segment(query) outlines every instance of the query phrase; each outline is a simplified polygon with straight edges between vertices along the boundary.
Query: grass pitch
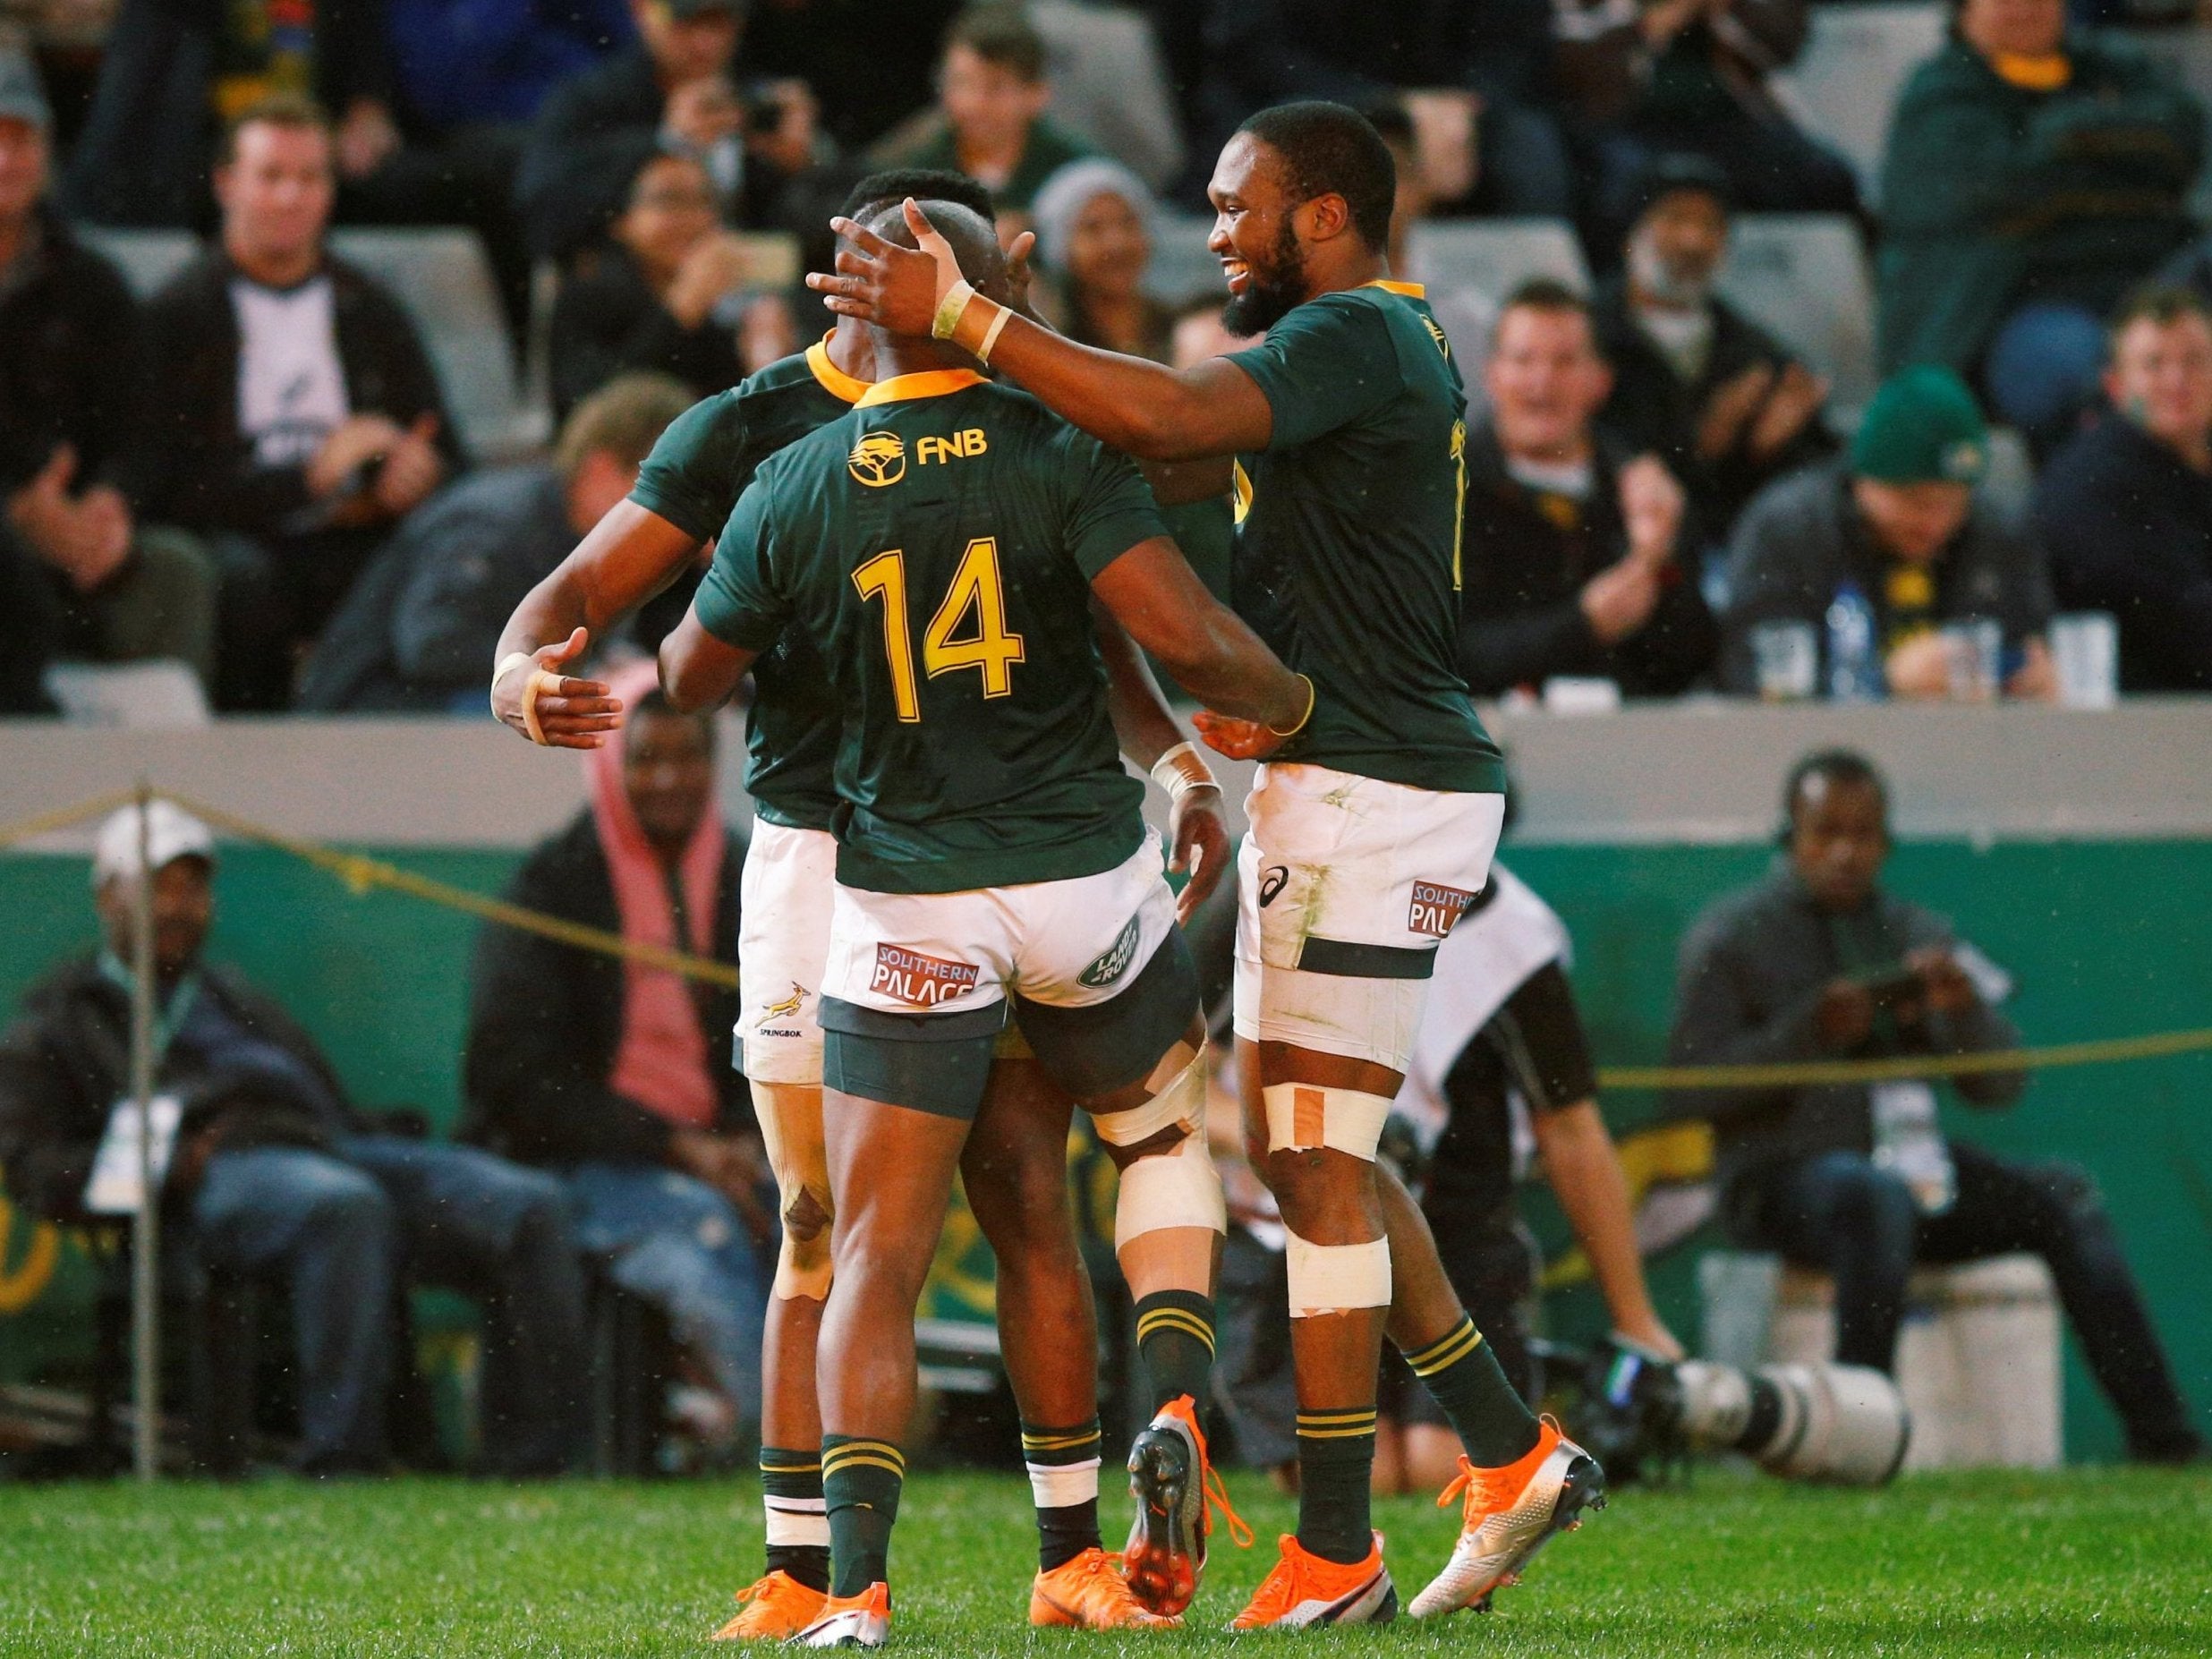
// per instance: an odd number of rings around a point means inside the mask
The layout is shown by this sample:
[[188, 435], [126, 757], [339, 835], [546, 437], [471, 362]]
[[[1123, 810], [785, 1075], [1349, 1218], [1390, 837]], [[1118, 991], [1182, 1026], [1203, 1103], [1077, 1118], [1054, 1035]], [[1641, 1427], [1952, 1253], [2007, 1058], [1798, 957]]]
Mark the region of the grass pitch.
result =
[[[1264, 1572], [1290, 1507], [1237, 1476], [1262, 1542], [1254, 1551], [1219, 1550], [1188, 1630], [1141, 1639], [1028, 1630], [1023, 1621], [1034, 1559], [1025, 1483], [1011, 1476], [921, 1475], [907, 1485], [894, 1562], [898, 1605], [893, 1651], [949, 1655], [1252, 1653], [1253, 1648], [1517, 1655], [2212, 1654], [2212, 1474], [2085, 1468], [2051, 1475], [1990, 1473], [1908, 1478], [1876, 1494], [1816, 1490], [1707, 1472], [1689, 1490], [1625, 1491], [1580, 1534], [1560, 1541], [1492, 1615], [1297, 1638], [1229, 1638], [1219, 1629]], [[728, 1655], [702, 1638], [727, 1615], [729, 1591], [757, 1570], [761, 1514], [752, 1482], [646, 1486], [585, 1484], [518, 1489], [433, 1480], [374, 1485], [109, 1486], [0, 1488], [0, 1655], [15, 1655], [290, 1656]], [[1378, 1505], [1402, 1595], [1409, 1598], [1450, 1547], [1452, 1518], [1415, 1500]]]

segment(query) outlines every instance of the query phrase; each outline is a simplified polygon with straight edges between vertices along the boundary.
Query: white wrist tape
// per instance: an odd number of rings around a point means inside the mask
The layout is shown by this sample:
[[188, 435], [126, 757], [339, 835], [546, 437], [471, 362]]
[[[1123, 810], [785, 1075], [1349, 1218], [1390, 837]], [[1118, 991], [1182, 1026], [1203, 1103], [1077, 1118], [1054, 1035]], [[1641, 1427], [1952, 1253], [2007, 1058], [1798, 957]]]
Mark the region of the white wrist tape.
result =
[[1392, 1102], [1390, 1098], [1363, 1092], [1299, 1083], [1287, 1083], [1264, 1086], [1262, 1092], [1268, 1127], [1270, 1152], [1294, 1151], [1326, 1146], [1372, 1163]]
[[940, 340], [952, 339], [961, 315], [970, 300], [975, 297], [975, 290], [964, 279], [957, 281], [940, 300], [933, 317], [932, 329], [932, 336]]
[[1205, 1074], [1204, 1048], [1194, 1052], [1187, 1045], [1178, 1042], [1168, 1051], [1148, 1082], [1155, 1092], [1144, 1104], [1120, 1111], [1092, 1116], [1092, 1127], [1102, 1141], [1115, 1146], [1138, 1145], [1166, 1128], [1179, 1126], [1202, 1133], [1205, 1119]]
[[1393, 1291], [1388, 1238], [1346, 1246], [1316, 1246], [1287, 1230], [1286, 1253], [1289, 1314], [1293, 1319], [1372, 1307], [1389, 1307]]
[[532, 670], [523, 689], [522, 705], [526, 731], [532, 742], [547, 747], [548, 742], [540, 721], [537, 706], [540, 697], [549, 692], [557, 693], [562, 677], [539, 666], [532, 653], [512, 652], [496, 667], [492, 685], [495, 694], [498, 683], [518, 666], [528, 663]]
[[1202, 1131], [1191, 1130], [1172, 1151], [1141, 1156], [1120, 1172], [1115, 1221], [1115, 1247], [1118, 1253], [1139, 1236], [1169, 1229], [1203, 1228], [1225, 1237], [1228, 1219], [1222, 1186]]
[[988, 365], [991, 354], [1013, 312], [1010, 308], [986, 300], [994, 309], [994, 314], [991, 322], [974, 353], [979, 362]]
[[1178, 803], [1188, 790], [1198, 787], [1219, 787], [1218, 780], [1192, 742], [1184, 741], [1162, 753], [1151, 768], [1150, 775], [1168, 795], [1171, 803]]

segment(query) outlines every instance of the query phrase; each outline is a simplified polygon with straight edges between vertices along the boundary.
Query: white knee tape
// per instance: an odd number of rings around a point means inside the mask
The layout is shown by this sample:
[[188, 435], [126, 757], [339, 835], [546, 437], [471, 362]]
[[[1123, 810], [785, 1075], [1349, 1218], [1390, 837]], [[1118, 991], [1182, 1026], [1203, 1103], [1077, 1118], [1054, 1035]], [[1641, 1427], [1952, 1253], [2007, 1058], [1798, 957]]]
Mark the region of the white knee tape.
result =
[[1262, 1091], [1268, 1127], [1270, 1152], [1302, 1150], [1324, 1146], [1371, 1162], [1392, 1103], [1389, 1098], [1363, 1092], [1298, 1083], [1267, 1085]]
[[1286, 1242], [1289, 1315], [1296, 1318], [1372, 1307], [1388, 1307], [1393, 1296], [1391, 1261], [1387, 1238], [1348, 1246], [1320, 1246], [1287, 1232]]
[[[1137, 1145], [1164, 1129], [1179, 1125], [1196, 1132], [1204, 1125], [1206, 1077], [1203, 1046], [1194, 1057], [1187, 1045], [1178, 1042], [1156, 1068], [1152, 1081], [1156, 1091], [1144, 1105], [1092, 1118], [1093, 1127], [1103, 1142], [1117, 1146]], [[1174, 1064], [1178, 1055], [1190, 1057], [1163, 1082], [1159, 1075]]]
[[1115, 1246], [1118, 1251], [1143, 1234], [1171, 1229], [1204, 1228], [1225, 1236], [1227, 1221], [1223, 1187], [1201, 1131], [1188, 1132], [1172, 1153], [1158, 1153], [1139, 1158], [1120, 1172], [1115, 1225]]

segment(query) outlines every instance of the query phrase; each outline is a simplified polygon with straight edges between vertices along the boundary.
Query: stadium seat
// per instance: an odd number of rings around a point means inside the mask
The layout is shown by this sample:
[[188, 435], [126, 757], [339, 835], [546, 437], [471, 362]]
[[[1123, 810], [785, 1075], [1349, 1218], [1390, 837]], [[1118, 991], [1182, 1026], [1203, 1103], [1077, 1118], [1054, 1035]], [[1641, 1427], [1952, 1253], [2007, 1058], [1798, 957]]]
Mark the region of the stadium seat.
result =
[[1830, 379], [1832, 404], [1849, 421], [1869, 400], [1877, 382], [1875, 352], [1874, 297], [1858, 229], [1846, 217], [1825, 215], [1744, 215], [1735, 221], [1730, 254], [1718, 283], [1722, 294], [1802, 355], [1812, 369]]
[[72, 227], [83, 242], [109, 258], [118, 268], [133, 294], [143, 301], [160, 288], [200, 251], [201, 243], [191, 233], [180, 230], [117, 228], [84, 225]]
[[[2212, 31], [2194, 27], [2155, 29], [2131, 29], [2115, 31], [2163, 69], [2203, 104], [2212, 107]], [[2201, 171], [2189, 208], [2199, 222], [2212, 218], [2212, 166]]]
[[549, 431], [544, 413], [526, 407], [520, 398], [508, 337], [489, 265], [472, 232], [449, 228], [341, 228], [332, 233], [332, 250], [386, 284], [405, 305], [422, 334], [464, 445], [479, 461], [513, 459], [545, 443]]
[[1205, 246], [1214, 221], [1204, 216], [1163, 212], [1154, 221], [1153, 255], [1144, 277], [1145, 289], [1157, 299], [1170, 305], [1179, 304], [1200, 294], [1219, 294], [1226, 298], [1218, 259]]
[[1589, 288], [1587, 271], [1572, 229], [1564, 222], [1534, 217], [1428, 221], [1414, 227], [1410, 251], [1421, 270], [1440, 286], [1468, 287], [1498, 301], [1527, 280], [1548, 276], [1583, 293]]
[[1805, 49], [1791, 70], [1771, 81], [1784, 106], [1808, 132], [1836, 149], [1858, 171], [1866, 200], [1874, 202], [1889, 124], [1901, 90], [1910, 72], [1942, 46], [1948, 8], [1941, 4], [1918, 3], [1820, 5], [1810, 8], [1811, 30]]

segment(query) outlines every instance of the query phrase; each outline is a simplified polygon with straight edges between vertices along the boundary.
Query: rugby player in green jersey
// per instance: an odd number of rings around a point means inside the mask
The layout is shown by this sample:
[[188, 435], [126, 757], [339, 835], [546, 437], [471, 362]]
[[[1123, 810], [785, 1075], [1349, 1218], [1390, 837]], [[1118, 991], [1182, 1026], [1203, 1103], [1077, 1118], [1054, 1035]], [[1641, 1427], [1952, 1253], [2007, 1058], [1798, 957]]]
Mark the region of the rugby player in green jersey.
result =
[[[747, 780], [758, 813], [743, 874], [740, 969], [744, 992], [739, 1050], [779, 1189], [784, 1232], [763, 1340], [762, 1485], [767, 1528], [767, 1564], [720, 1638], [781, 1640], [812, 1622], [828, 1591], [828, 1536], [820, 1472], [814, 1350], [830, 1276], [831, 1189], [823, 1154], [818, 997], [827, 950], [835, 847], [829, 831], [838, 720], [812, 652], [796, 634], [755, 664]], [[603, 682], [562, 675], [588, 640], [694, 566], [761, 461], [798, 437], [843, 416], [867, 390], [874, 362], [865, 327], [845, 319], [830, 338], [694, 406], [657, 444], [632, 492], [519, 607], [502, 638], [493, 703], [506, 723], [556, 746], [591, 747], [621, 718]], [[1005, 1362], [1018, 1408], [1038, 1509], [1040, 1562], [1032, 1616], [1096, 1624], [1127, 1617], [1128, 1598], [1103, 1576], [1096, 1514], [1098, 1453], [1094, 1311], [1068, 1204], [1064, 1156], [1072, 1103], [1012, 1042], [999, 1059], [962, 1162], [964, 1189], [1000, 1263], [996, 1289]], [[1176, 795], [1170, 828], [1188, 906], [1205, 896], [1227, 866], [1218, 795], [1127, 637], [1110, 619], [1100, 630], [1122, 747]], [[1160, 1404], [1192, 1388], [1191, 1360], [1211, 1357], [1188, 1328], [1195, 1316], [1170, 1286], [1140, 1314], [1161, 1328], [1141, 1345]], [[864, 215], [914, 193], [952, 200], [987, 214], [989, 195], [959, 174], [912, 169], [862, 180], [847, 208]]]
[[[1209, 189], [1218, 214], [1211, 239], [1231, 292], [1224, 324], [1264, 343], [1182, 371], [1071, 344], [968, 289], [956, 253], [909, 204], [915, 252], [846, 224], [837, 272], [808, 277], [838, 313], [962, 345], [1080, 428], [1134, 456], [1178, 464], [1215, 457], [1239, 517], [1232, 577], [1236, 608], [1319, 693], [1311, 721], [1287, 744], [1246, 723], [1199, 717], [1208, 741], [1226, 753], [1268, 760], [1255, 782], [1242, 858], [1235, 1017], [1248, 1136], [1284, 1216], [1299, 1401], [1300, 1519], [1276, 1570], [1237, 1621], [1240, 1628], [1385, 1619], [1397, 1601], [1367, 1517], [1377, 1360], [1384, 1329], [1448, 1410], [1467, 1455], [1445, 1498], [1463, 1497], [1463, 1530], [1451, 1561], [1411, 1605], [1417, 1616], [1484, 1604], [1542, 1544], [1603, 1500], [1603, 1472], [1581, 1450], [1529, 1416], [1451, 1291], [1417, 1209], [1373, 1161], [1377, 1135], [1403, 1077], [1436, 944], [1484, 886], [1502, 815], [1503, 771], [1453, 659], [1465, 475], [1465, 400], [1448, 344], [1417, 287], [1391, 280], [1385, 253], [1395, 175], [1388, 149], [1365, 120], [1343, 106], [1304, 102], [1260, 112], [1223, 149]], [[1132, 1541], [1130, 1583], [1146, 1596], [1151, 1567]]]
[[[661, 649], [663, 688], [680, 708], [711, 706], [763, 652], [796, 631], [810, 642], [840, 710], [836, 907], [823, 991], [825, 1132], [838, 1223], [820, 1356], [824, 1485], [833, 1543], [832, 1598], [803, 1644], [878, 1646], [889, 1633], [888, 1557], [915, 1383], [912, 1320], [989, 1059], [1011, 1004], [1036, 1057], [1088, 1111], [1121, 1173], [1116, 1239], [1127, 1271], [1179, 1260], [1192, 1293], [1208, 1289], [1223, 1208], [1203, 1131], [1204, 1033], [1194, 973], [1135, 783], [1116, 757], [1092, 614], [1093, 596], [1188, 686], [1226, 714], [1289, 734], [1312, 710], [1313, 690], [1204, 591], [1167, 534], [1135, 464], [967, 368], [955, 347], [876, 336], [877, 383], [849, 415], [766, 462], [733, 513], [689, 614]], [[989, 225], [961, 208], [932, 208], [969, 265], [991, 279], [1000, 262]], [[879, 225], [905, 234], [896, 208]]]

